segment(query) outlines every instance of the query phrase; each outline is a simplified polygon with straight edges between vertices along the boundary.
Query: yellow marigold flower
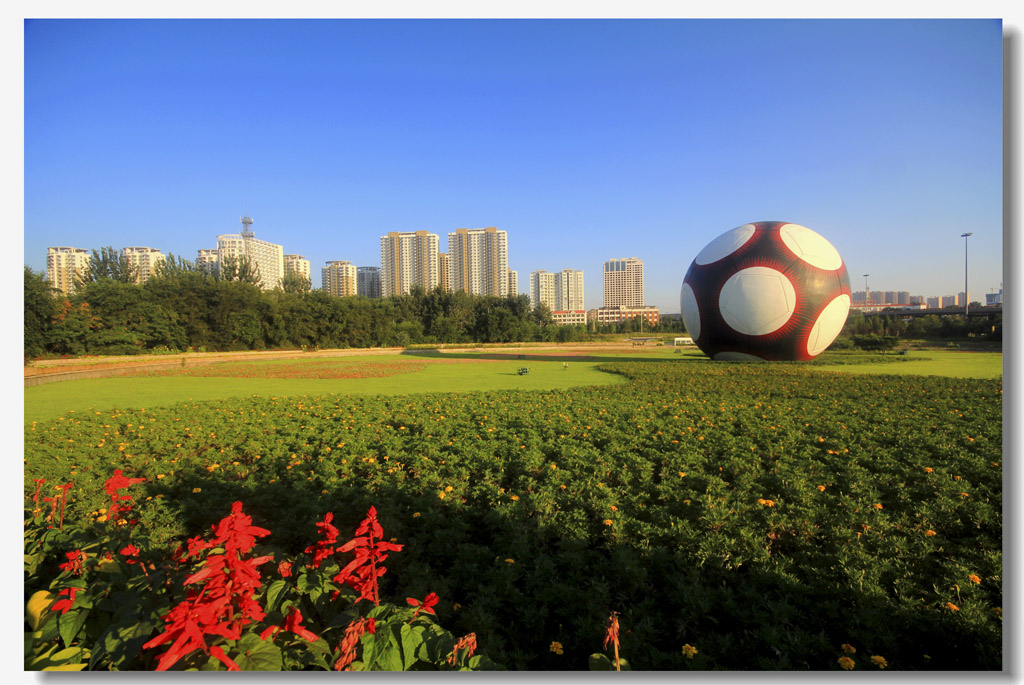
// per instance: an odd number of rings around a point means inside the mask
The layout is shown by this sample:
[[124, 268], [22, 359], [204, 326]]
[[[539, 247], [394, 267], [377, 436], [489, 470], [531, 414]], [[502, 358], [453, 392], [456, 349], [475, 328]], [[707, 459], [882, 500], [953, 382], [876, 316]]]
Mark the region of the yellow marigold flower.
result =
[[514, 501], [518, 501], [519, 497], [516, 495], [511, 495], [510, 499]]
[[935, 471], [930, 467], [925, 467], [924, 469], [925, 473], [932, 473]]
[[420, 517], [421, 516], [420, 512], [416, 512], [411, 516], [414, 518]]
[[952, 611], [959, 611], [959, 607], [951, 602], [947, 602], [944, 606]]
[[548, 649], [555, 654], [562, 655], [563, 653], [563, 648], [562, 644], [556, 641], [553, 641]]
[[855, 662], [850, 658], [845, 656], [839, 658], [838, 662], [841, 668], [845, 670], [854, 670]]
[[618, 507], [615, 505], [611, 505], [610, 509], [613, 511], [618, 511]]
[[762, 499], [760, 498], [756, 501], [761, 505], [769, 507], [774, 507], [776, 503], [772, 500], [768, 499]]
[[443, 500], [445, 498], [446, 494], [443, 492], [439, 492], [438, 497]]
[[504, 561], [507, 563], [511, 564], [515, 564], [514, 559], [510, 558], [506, 558]]
[[842, 651], [846, 654], [855, 654], [857, 650], [853, 646], [847, 643], [841, 645]]
[[818, 485], [817, 488], [819, 491], [823, 492], [826, 490], [826, 486], [824, 485]]
[[97, 517], [96, 520], [98, 522], [106, 522], [108, 518], [105, 514]]
[[[553, 470], [557, 470], [557, 465], [553, 463], [549, 467]], [[552, 643], [553, 645], [559, 643]], [[560, 651], [559, 653], [561, 653]]]
[[879, 510], [883, 509], [883, 505], [879, 503], [876, 503], [872, 505], [875, 509]]
[[687, 659], [691, 659], [699, 652], [696, 648], [689, 644], [684, 644], [682, 648], [682, 652], [686, 657]]
[[218, 468], [219, 468], [219, 464], [218, 463], [214, 463], [206, 467], [206, 471], [212, 472]]
[[975, 574], [970, 574], [968, 577], [971, 581], [977, 584], [978, 584], [982, 581], [981, 580], [979, 576]]
[[163, 479], [165, 476], [165, 474], [157, 474], [156, 477], [158, 479]]
[[565, 484], [561, 484], [560, 487], [560, 489], [564, 490], [568, 488], [567, 487]]
[[452, 492], [453, 490], [453, 486], [448, 486], [445, 488], [445, 492]]
[[933, 530], [929, 529], [925, 531], [925, 535], [929, 537], [931, 537], [937, 535], [937, 533]]
[[603, 521], [604, 525], [609, 526], [613, 525], [613, 521], [610, 519], [606, 519]]
[[881, 656], [871, 656], [870, 660], [881, 669], [886, 668], [888, 664], [885, 658]]
[[969, 497], [969, 494], [965, 492], [962, 492], [959, 494], [963, 497]]
[[687, 474], [685, 472], [679, 471], [681, 472], [678, 472], [679, 477], [686, 477]]
[[192, 491], [193, 494], [196, 494], [201, 492], [201, 487], [194, 487]]

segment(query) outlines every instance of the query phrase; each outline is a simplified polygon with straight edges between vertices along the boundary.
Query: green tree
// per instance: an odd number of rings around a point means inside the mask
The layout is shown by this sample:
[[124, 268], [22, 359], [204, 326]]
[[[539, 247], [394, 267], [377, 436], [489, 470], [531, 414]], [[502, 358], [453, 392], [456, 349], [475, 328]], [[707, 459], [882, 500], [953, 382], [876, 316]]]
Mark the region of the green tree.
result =
[[77, 281], [79, 286], [89, 283], [107, 280], [123, 283], [136, 283], [137, 270], [125, 255], [114, 249], [111, 245], [97, 250], [93, 249], [88, 264]]
[[311, 280], [302, 274], [292, 272], [285, 274], [281, 281], [281, 289], [287, 293], [305, 293], [311, 291]]
[[222, 281], [231, 282], [240, 282], [246, 284], [259, 286], [262, 281], [258, 264], [247, 257], [243, 256], [238, 258], [232, 257], [226, 257], [220, 264], [218, 271], [218, 279]]
[[58, 310], [55, 291], [45, 279], [44, 275], [36, 272], [25, 265], [24, 274], [24, 357], [27, 363], [28, 358], [40, 356], [46, 352], [48, 337]]

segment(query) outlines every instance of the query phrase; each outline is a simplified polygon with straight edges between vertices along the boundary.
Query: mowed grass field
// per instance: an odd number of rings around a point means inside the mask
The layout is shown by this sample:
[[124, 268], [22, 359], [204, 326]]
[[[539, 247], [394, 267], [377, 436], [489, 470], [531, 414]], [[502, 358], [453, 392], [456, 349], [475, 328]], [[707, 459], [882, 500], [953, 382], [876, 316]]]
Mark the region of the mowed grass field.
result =
[[[204, 375], [194, 376], [195, 368], [184, 368], [155, 375], [138, 375], [57, 382], [25, 389], [24, 415], [26, 423], [54, 418], [65, 413], [165, 406], [185, 401], [228, 400], [234, 398], [339, 394], [352, 396], [514, 390], [547, 390], [586, 386], [605, 386], [624, 382], [623, 377], [597, 369], [602, 364], [615, 361], [672, 361], [696, 364], [715, 364], [696, 349], [650, 348], [639, 350], [596, 349], [591, 355], [562, 355], [549, 349], [535, 351], [525, 348], [520, 352], [491, 353], [485, 350], [455, 353], [427, 351], [409, 353], [384, 358], [397, 369], [394, 375], [334, 378], [302, 377], [302, 373], [273, 378], [275, 370], [285, 365], [296, 367], [296, 361], [228, 362], [201, 367]], [[828, 352], [807, 369], [862, 374], [932, 375], [959, 378], [1002, 378], [1002, 353], [990, 352], [968, 352], [928, 350], [911, 352], [904, 357]], [[334, 363], [357, 369], [362, 365], [380, 365], [381, 356], [349, 356], [332, 359], [302, 360], [313, 369]], [[230, 365], [233, 373], [218, 375], [217, 370]], [[530, 374], [519, 375], [519, 368], [529, 368]], [[465, 363], [439, 363], [458, 360]]]

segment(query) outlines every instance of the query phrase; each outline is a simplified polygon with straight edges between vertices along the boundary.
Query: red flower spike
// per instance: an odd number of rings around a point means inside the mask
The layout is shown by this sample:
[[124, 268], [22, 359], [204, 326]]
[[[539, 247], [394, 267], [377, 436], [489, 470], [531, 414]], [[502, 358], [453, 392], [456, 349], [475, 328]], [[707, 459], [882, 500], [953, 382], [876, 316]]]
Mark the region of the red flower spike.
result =
[[80, 550], [75, 550], [65, 554], [68, 561], [59, 565], [60, 570], [71, 572], [73, 575], [80, 576], [84, 570], [83, 563], [88, 555]]
[[452, 653], [448, 656], [448, 662], [450, 666], [455, 666], [458, 656], [460, 650], [466, 650], [465, 658], [468, 659], [472, 656], [477, 647], [477, 645], [475, 633], [469, 633], [457, 641], [453, 647]]
[[[377, 578], [387, 571], [382, 565], [387, 558], [386, 551], [400, 551], [404, 546], [382, 541], [383, 531], [376, 517], [376, 509], [371, 506], [365, 519], [356, 530], [356, 537], [337, 548], [338, 552], [354, 551], [355, 559], [347, 564], [333, 580], [338, 583], [348, 584], [360, 593], [355, 602], [365, 599], [373, 601], [375, 605], [379, 605], [379, 599]], [[358, 536], [366, 533], [364, 537]]]
[[333, 517], [333, 513], [329, 512], [325, 514], [324, 521], [316, 523], [321, 539], [316, 543], [307, 547], [305, 553], [313, 555], [313, 560], [311, 564], [313, 568], [319, 568], [323, 561], [337, 551], [331, 546], [335, 542], [340, 531], [331, 524]]

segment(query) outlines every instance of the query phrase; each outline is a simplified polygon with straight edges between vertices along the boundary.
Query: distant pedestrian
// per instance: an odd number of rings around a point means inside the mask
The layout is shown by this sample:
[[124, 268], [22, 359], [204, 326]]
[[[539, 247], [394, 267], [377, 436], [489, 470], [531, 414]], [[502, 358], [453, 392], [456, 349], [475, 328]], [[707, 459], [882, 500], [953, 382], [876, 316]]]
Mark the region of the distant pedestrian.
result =
[[568, 363], [564, 361], [563, 364], [563, 369], [566, 370], [568, 369]]

